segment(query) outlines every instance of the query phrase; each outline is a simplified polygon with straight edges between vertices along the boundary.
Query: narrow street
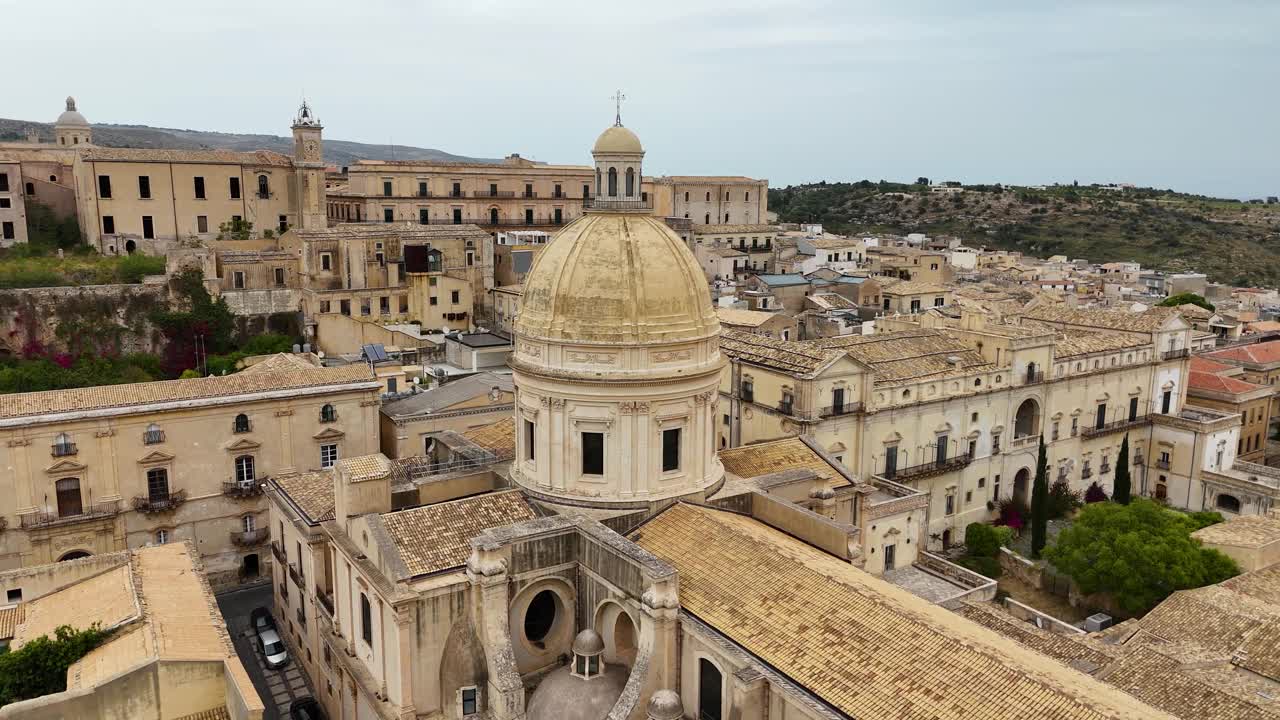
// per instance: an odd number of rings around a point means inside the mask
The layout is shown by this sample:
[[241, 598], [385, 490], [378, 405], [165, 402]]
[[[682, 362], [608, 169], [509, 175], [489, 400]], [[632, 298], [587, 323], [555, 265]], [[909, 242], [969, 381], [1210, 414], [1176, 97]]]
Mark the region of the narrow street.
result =
[[264, 720], [289, 720], [289, 705], [296, 699], [313, 695], [295, 657], [291, 657], [289, 664], [281, 670], [268, 669], [256, 643], [250, 624], [250, 613], [257, 607], [272, 607], [272, 594], [270, 584], [264, 584], [219, 594], [216, 598], [238, 655], [264, 704]]

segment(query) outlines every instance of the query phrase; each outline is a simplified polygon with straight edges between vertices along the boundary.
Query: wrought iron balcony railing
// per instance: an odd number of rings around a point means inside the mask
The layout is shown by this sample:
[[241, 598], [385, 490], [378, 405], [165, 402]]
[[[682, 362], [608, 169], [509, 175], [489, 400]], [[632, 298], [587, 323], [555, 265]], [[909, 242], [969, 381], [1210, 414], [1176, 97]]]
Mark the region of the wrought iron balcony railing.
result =
[[174, 511], [186, 501], [187, 495], [186, 490], [179, 490], [169, 493], [159, 493], [134, 497], [131, 504], [134, 510], [148, 514]]
[[60, 515], [56, 512], [36, 511], [19, 515], [20, 527], [24, 529], [33, 529], [50, 526], [82, 522], [114, 516], [120, 512], [118, 500], [93, 504], [83, 507], [79, 513]]

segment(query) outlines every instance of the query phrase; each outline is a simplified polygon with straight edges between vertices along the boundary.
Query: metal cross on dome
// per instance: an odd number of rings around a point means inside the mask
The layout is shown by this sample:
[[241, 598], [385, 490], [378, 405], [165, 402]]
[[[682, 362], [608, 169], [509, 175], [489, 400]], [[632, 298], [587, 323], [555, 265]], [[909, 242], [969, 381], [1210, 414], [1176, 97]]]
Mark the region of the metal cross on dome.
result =
[[616, 109], [615, 126], [620, 127], [622, 126], [620, 115], [620, 110], [621, 102], [626, 100], [627, 98], [620, 89], [616, 91], [615, 95], [609, 98], [615, 100]]

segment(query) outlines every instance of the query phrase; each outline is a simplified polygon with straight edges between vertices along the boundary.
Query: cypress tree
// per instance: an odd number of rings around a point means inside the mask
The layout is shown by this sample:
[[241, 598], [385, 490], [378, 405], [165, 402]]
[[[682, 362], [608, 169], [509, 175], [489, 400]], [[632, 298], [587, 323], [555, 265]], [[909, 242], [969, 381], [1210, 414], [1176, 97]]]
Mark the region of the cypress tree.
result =
[[1117, 459], [1117, 465], [1115, 474], [1113, 494], [1112, 498], [1115, 502], [1126, 505], [1130, 503], [1131, 489], [1128, 436], [1126, 432]]
[[1039, 558], [1047, 542], [1047, 530], [1049, 489], [1047, 473], [1047, 461], [1045, 444], [1042, 435], [1039, 441], [1039, 449], [1032, 495], [1031, 512], [1031, 523], [1032, 537], [1031, 550], [1033, 558]]

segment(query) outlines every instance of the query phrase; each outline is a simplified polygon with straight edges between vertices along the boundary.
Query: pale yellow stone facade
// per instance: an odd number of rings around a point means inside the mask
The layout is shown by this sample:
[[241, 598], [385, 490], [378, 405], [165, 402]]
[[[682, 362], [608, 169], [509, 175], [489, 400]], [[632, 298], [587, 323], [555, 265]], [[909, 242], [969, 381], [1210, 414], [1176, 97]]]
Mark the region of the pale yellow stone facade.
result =
[[0, 566], [14, 568], [188, 539], [198, 546], [211, 579], [218, 586], [238, 583], [266, 571], [265, 505], [258, 487], [262, 480], [282, 470], [315, 468], [343, 457], [377, 450], [377, 399], [380, 386], [366, 367], [320, 368], [290, 356], [278, 356], [233, 376], [7, 395], [0, 402], [0, 425], [6, 493], [0, 503], [8, 528], [0, 537]]

